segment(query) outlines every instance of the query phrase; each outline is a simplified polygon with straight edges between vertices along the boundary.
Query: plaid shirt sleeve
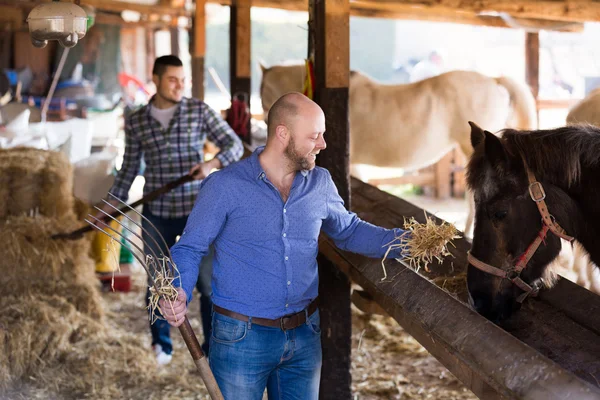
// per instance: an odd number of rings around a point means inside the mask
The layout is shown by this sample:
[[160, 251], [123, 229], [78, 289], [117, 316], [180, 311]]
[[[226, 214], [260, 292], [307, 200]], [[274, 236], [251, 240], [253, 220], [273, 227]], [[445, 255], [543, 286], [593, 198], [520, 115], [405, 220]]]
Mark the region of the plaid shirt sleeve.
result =
[[142, 154], [140, 140], [135, 133], [132, 121], [128, 120], [125, 125], [125, 149], [121, 168], [118, 172], [110, 192], [119, 199], [124, 202], [128, 202], [128, 193], [135, 178], [139, 173]]
[[241, 140], [231, 128], [227, 122], [214, 110], [204, 103], [203, 112], [204, 129], [209, 140], [219, 147], [220, 151], [215, 157], [220, 160], [223, 168], [230, 164], [239, 160], [243, 156], [244, 148]]

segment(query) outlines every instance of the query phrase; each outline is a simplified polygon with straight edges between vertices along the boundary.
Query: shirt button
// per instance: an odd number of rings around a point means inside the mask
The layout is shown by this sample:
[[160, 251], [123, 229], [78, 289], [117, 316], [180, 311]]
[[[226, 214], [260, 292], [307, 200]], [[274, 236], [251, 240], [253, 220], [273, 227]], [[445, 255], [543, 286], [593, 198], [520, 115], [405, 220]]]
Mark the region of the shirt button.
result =
[[286, 261], [289, 259], [287, 255], [285, 258]]
[[283, 237], [285, 238], [286, 237], [286, 233], [283, 233]]
[[291, 285], [291, 281], [287, 281], [287, 284], [288, 286]]
[[289, 305], [287, 304], [286, 303], [285, 308], [288, 308]]
[[288, 211], [285, 209], [283, 209], [283, 212], [286, 213]]

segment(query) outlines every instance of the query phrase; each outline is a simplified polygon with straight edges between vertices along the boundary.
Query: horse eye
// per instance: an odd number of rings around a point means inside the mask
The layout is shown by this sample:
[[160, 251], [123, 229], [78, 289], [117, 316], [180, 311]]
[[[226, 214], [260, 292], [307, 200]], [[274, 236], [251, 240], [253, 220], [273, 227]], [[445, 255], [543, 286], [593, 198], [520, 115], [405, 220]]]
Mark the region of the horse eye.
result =
[[506, 211], [498, 211], [494, 213], [494, 218], [498, 220], [501, 220], [505, 218], [506, 217], [508, 212]]

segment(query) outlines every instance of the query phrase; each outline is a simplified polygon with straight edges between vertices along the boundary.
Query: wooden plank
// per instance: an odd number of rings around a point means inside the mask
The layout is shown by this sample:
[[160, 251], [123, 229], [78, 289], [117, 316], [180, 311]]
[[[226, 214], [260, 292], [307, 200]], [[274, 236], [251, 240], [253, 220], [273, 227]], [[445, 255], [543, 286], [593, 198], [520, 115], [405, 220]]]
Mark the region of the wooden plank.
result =
[[235, 28], [232, 28], [231, 34], [234, 36], [236, 46], [235, 63], [236, 77], [248, 78], [251, 77], [251, 25], [250, 8], [251, 10], [250, 0], [236, 0], [232, 8], [232, 16], [231, 21], [235, 21]]
[[[585, 26], [581, 23], [572, 21], [558, 21], [550, 19], [526, 18], [504, 15], [500, 16], [494, 15], [479, 15], [474, 12], [453, 9], [449, 10], [440, 10], [420, 7], [394, 2], [387, 2], [383, 3], [377, 0], [351, 0], [350, 5], [350, 15], [352, 16], [409, 20], [416, 20], [474, 25], [507, 28], [524, 29], [529, 31], [550, 30], [569, 32], [582, 32]], [[252, 6], [258, 7], [273, 8], [295, 11], [306, 11], [308, 6], [308, 0], [252, 0]], [[208, 0], [211, 2], [227, 6], [231, 4], [231, 0]]]
[[551, 109], [568, 109], [572, 107], [583, 99], [537, 99], [537, 106], [538, 110]]
[[321, 239], [320, 244], [321, 252], [348, 272], [351, 278], [371, 294], [384, 310], [471, 390], [482, 399], [518, 398], [537, 399], [600, 399], [600, 390], [568, 372], [511, 335], [485, 319], [415, 273], [396, 262], [390, 263], [388, 272], [395, 279], [381, 282], [381, 272], [371, 264], [350, 253], [342, 253], [327, 239]]
[[522, 29], [529, 31], [550, 30], [566, 32], [582, 32], [584, 28], [583, 23], [570, 21], [557, 21], [549, 19], [525, 18], [509, 16], [508, 14], [500, 15], [480, 15], [474, 12], [467, 12], [460, 10], [441, 10], [419, 7], [398, 3], [381, 3], [377, 0], [356, 0], [351, 2], [351, 15], [356, 16], [405, 20], [416, 20], [433, 22], [452, 23], [503, 28]]
[[113, 0], [85, 0], [83, 3], [96, 8], [96, 9], [101, 10], [117, 12], [128, 10], [135, 11], [145, 15], [152, 14], [157, 14], [157, 15], [174, 17], [183, 16], [189, 16], [190, 13], [182, 7], [178, 7], [164, 6], [159, 4], [153, 5], [149, 5], [123, 1]]
[[169, 29], [170, 34], [171, 54], [179, 57], [180, 53], [179, 38], [179, 28], [175, 26], [170, 26]]
[[539, 57], [540, 41], [538, 33], [526, 33], [525, 48], [526, 74], [526, 80], [533, 94], [534, 98], [538, 99], [539, 89], [539, 63], [540, 59]]
[[374, 186], [385, 185], [395, 185], [412, 184], [418, 186], [425, 186], [434, 184], [436, 180], [434, 172], [420, 172], [417, 174], [409, 174], [398, 177], [388, 178], [379, 178], [369, 179], [367, 183]]
[[[237, 96], [244, 97], [249, 108], [251, 99], [251, 29], [250, 0], [235, 0], [230, 7], [230, 90], [232, 100]], [[251, 135], [250, 134], [240, 138], [249, 144], [251, 140]], [[251, 123], [249, 119], [247, 126], [247, 131], [251, 133]]]
[[206, 0], [195, 0], [195, 10], [191, 34], [190, 52], [192, 55], [192, 96], [199, 99], [204, 100], [205, 57], [206, 51], [206, 12], [205, 8], [206, 4]]
[[147, 76], [151, 78], [152, 76], [153, 65], [155, 61], [155, 32], [153, 28], [145, 27], [145, 34], [146, 38], [145, 42], [146, 46], [146, 66]]
[[426, 10], [436, 10], [440, 12], [454, 12], [458, 10], [480, 13], [507, 13], [514, 17], [549, 19], [561, 21], [600, 21], [600, 2], [593, 0], [524, 0], [517, 1], [507, 0], [476, 0], [472, 1], [456, 0], [378, 0], [379, 3], [404, 4], [422, 8]]
[[[452, 295], [440, 288], [445, 280], [463, 276], [467, 266], [466, 253], [471, 244], [463, 239], [455, 241], [456, 248], [451, 250], [454, 257], [445, 259], [443, 263], [431, 265], [429, 273], [422, 271], [418, 274], [395, 260], [386, 261], [388, 279], [384, 281], [381, 260], [371, 259], [337, 249], [324, 235], [320, 242], [320, 251], [367, 291], [389, 315], [395, 319], [454, 374], [481, 398], [600, 399], [599, 377], [600, 371], [600, 297], [569, 282], [561, 282], [553, 289], [542, 293], [538, 298], [528, 299], [521, 310], [500, 326], [496, 326], [473, 311], [466, 305], [466, 284], [454, 291]], [[352, 178], [352, 209], [366, 221], [386, 227], [401, 227], [404, 218], [412, 216], [419, 221], [424, 222], [424, 211], [409, 203]], [[437, 279], [433, 285], [430, 279]]]
[[349, 62], [350, 58], [349, 41], [349, 0], [327, 0], [324, 2], [325, 10], [325, 25], [324, 29], [327, 34], [325, 40], [325, 61], [327, 69], [325, 77], [325, 86], [328, 88], [347, 88], [349, 80]]

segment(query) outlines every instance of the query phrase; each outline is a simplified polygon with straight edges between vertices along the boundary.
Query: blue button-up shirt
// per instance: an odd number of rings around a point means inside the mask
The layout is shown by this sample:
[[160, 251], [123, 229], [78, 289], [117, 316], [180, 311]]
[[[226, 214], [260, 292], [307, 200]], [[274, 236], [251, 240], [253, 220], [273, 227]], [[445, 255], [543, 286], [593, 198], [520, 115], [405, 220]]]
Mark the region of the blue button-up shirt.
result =
[[[385, 229], [363, 221], [356, 214], [346, 210], [328, 171], [320, 167], [297, 173], [285, 204], [275, 186], [269, 181], [258, 160], [262, 146], [249, 157], [212, 174], [203, 181], [195, 204], [179, 242], [171, 248], [173, 260], [180, 272], [180, 279], [174, 283], [182, 286], [190, 300], [196, 281], [201, 258], [205, 255], [210, 244], [214, 242], [215, 250], [212, 283], [214, 304], [245, 315], [272, 319], [303, 310], [318, 295], [318, 269], [316, 259], [318, 252], [318, 239], [321, 229], [334, 240], [339, 248], [373, 257], [383, 258], [388, 244], [402, 233], [402, 229]], [[402, 255], [395, 249], [387, 256], [397, 258]]]

